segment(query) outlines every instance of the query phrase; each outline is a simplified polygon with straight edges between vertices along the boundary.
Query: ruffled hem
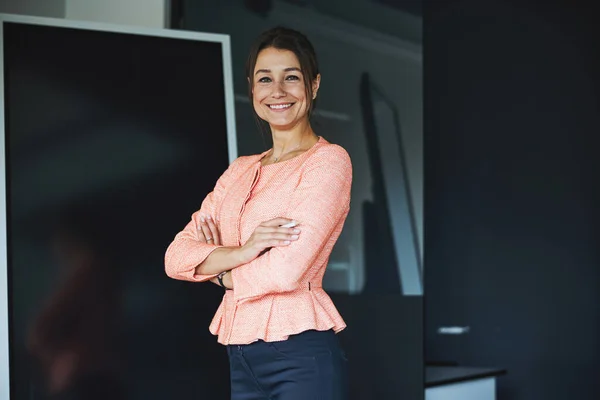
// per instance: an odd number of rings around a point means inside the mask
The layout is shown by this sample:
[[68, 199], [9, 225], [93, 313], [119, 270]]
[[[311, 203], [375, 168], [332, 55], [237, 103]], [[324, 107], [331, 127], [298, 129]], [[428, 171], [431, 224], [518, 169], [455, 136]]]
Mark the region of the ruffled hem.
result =
[[[286, 340], [290, 335], [298, 334], [307, 330], [316, 330], [320, 331], [333, 330], [337, 333], [346, 328], [346, 324], [328, 295], [320, 287], [313, 290], [284, 295], [276, 294], [263, 297], [255, 301], [251, 301], [235, 304], [232, 298], [226, 296], [214, 317], [209, 329], [212, 334], [218, 336], [218, 343], [225, 345], [238, 345], [247, 344], [260, 340], [271, 342]], [[228, 314], [225, 310], [235, 312], [234, 321], [228, 321]], [[229, 326], [232, 322], [234, 326]]]

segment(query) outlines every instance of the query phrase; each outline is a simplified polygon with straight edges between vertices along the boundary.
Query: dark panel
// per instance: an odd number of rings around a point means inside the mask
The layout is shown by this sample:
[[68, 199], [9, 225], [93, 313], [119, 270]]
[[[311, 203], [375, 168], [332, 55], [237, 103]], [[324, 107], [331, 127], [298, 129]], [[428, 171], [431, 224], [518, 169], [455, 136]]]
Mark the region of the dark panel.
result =
[[[599, 131], [597, 82], [591, 73], [599, 68], [588, 56], [598, 48], [592, 42], [590, 14], [568, 7], [534, 6], [521, 2], [456, 1], [432, 10], [427, 17], [426, 32], [426, 216], [426, 361], [455, 361], [464, 366], [505, 368], [509, 372], [498, 380], [498, 398], [509, 400], [596, 398], [598, 393], [600, 321], [597, 186], [600, 164], [592, 142]], [[449, 325], [470, 326], [470, 332], [463, 336], [440, 336], [435, 329]]]
[[41, 399], [49, 382], [65, 398], [80, 399], [227, 398], [229, 393], [227, 355], [207, 329], [223, 291], [209, 285], [203, 287], [166, 278], [163, 261], [164, 251], [176, 233], [183, 228], [228, 164], [221, 45], [213, 43], [6, 23], [4, 27], [8, 167], [10, 308], [11, 312], [11, 374], [13, 399]]
[[402, 398], [416, 400], [423, 399], [423, 341], [422, 332], [423, 298], [419, 296], [403, 296], [399, 294], [365, 295], [344, 295], [336, 294], [331, 296], [349, 326], [339, 336], [348, 356], [351, 387], [351, 400], [384, 399]]

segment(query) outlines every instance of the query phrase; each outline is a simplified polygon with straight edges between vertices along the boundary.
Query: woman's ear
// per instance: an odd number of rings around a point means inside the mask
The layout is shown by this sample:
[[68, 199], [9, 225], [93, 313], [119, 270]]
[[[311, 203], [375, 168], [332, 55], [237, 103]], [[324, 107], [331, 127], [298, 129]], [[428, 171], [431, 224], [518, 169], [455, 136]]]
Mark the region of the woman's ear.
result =
[[315, 99], [317, 95], [318, 90], [319, 90], [321, 78], [321, 74], [317, 74], [317, 75], [312, 84], [313, 99]]

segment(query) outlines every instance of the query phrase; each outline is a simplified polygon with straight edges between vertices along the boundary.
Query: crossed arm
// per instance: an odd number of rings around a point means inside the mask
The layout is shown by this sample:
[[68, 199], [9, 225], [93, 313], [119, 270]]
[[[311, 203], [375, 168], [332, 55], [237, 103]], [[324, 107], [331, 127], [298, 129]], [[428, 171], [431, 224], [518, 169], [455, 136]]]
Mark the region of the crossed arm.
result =
[[[263, 222], [242, 247], [222, 247], [220, 233], [214, 221], [206, 217], [215, 214], [215, 205], [220, 203], [225, 188], [230, 183], [227, 172], [219, 180], [215, 189], [205, 200], [200, 210], [194, 214], [185, 229], [177, 235], [167, 250], [165, 261], [167, 275], [173, 278], [198, 282], [209, 281], [217, 283], [216, 276], [223, 271], [231, 271], [222, 278], [225, 286], [233, 289], [236, 300], [260, 296], [268, 293], [289, 291], [297, 288], [306, 272], [311, 268], [334, 231], [341, 228], [349, 209], [352, 172], [350, 160], [346, 152], [339, 146], [312, 156], [302, 173], [298, 185], [291, 194], [286, 217]], [[298, 228], [285, 228], [280, 226], [295, 220], [300, 224]]]
[[[282, 225], [291, 224], [297, 225], [295, 221], [283, 218], [276, 218], [262, 223], [255, 230], [253, 234], [243, 247], [219, 247], [214, 251], [199, 265], [195, 269], [196, 275], [208, 275], [225, 273], [222, 277], [224, 286], [229, 289], [234, 289], [230, 271], [253, 260], [266, 249], [278, 246], [287, 246], [298, 239], [302, 229], [294, 227], [282, 227]], [[198, 242], [212, 244], [216, 246], [222, 246], [221, 237], [218, 227], [211, 217], [201, 217], [200, 223], [198, 227]], [[221, 285], [216, 276], [209, 279], [213, 284]]]

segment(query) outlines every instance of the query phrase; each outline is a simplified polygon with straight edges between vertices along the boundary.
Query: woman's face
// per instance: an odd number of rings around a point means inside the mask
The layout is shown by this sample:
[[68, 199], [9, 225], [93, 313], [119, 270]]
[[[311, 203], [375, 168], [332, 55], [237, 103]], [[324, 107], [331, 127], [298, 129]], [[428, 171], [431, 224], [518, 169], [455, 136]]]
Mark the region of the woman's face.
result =
[[[254, 70], [254, 76], [248, 79], [252, 80], [253, 107], [260, 118], [268, 122], [272, 128], [290, 129], [306, 119], [308, 115], [309, 101], [306, 97], [305, 78], [300, 68], [300, 64], [295, 54], [291, 51], [272, 48], [266, 48], [259, 53]], [[319, 87], [320, 75], [313, 83], [313, 94]]]

